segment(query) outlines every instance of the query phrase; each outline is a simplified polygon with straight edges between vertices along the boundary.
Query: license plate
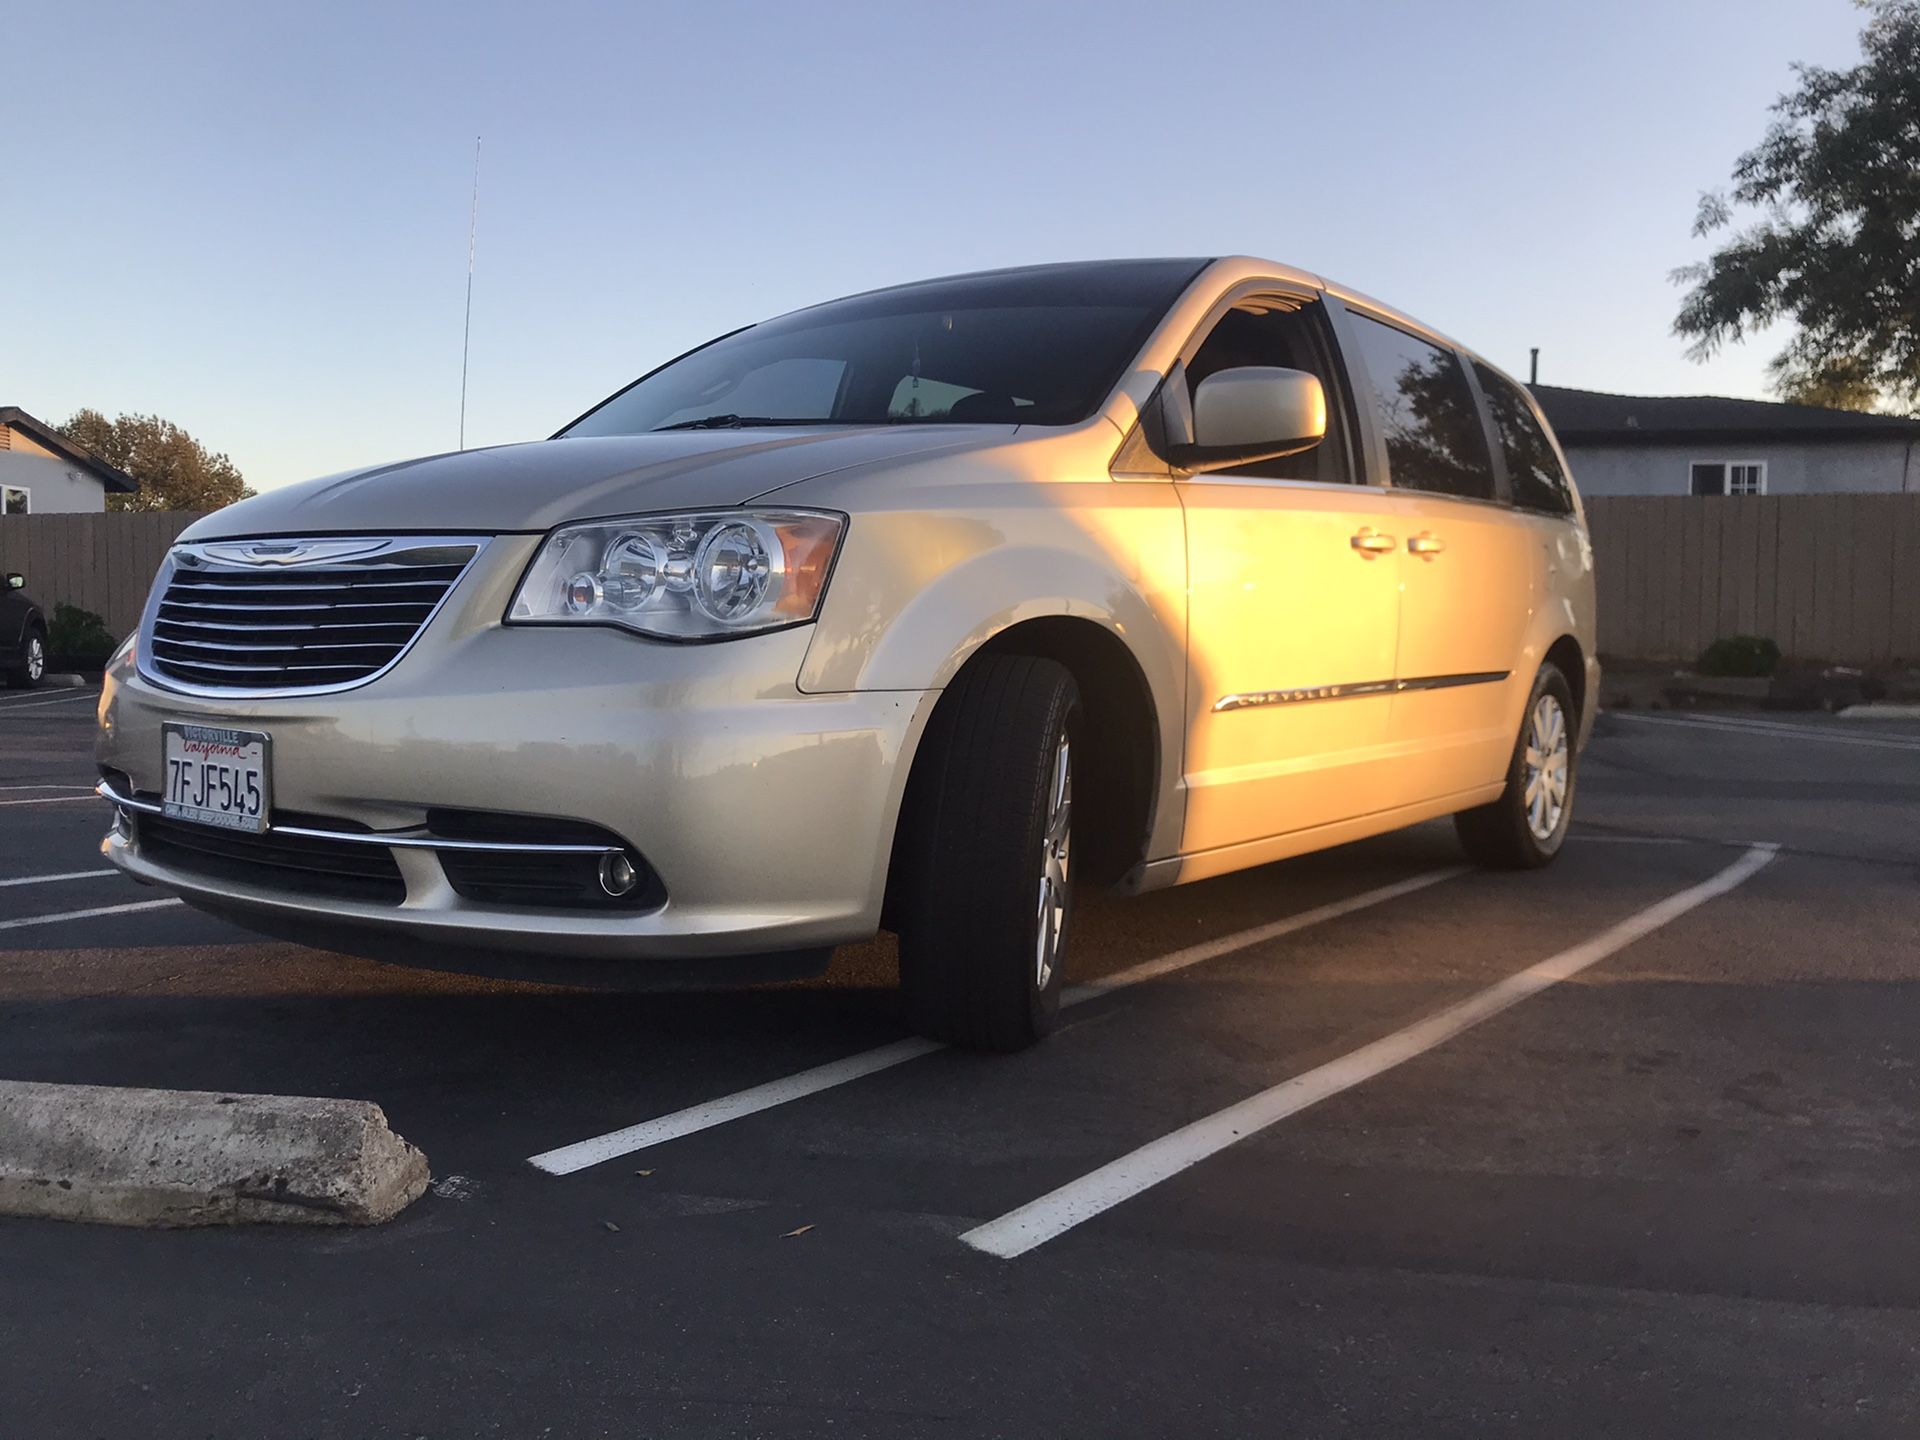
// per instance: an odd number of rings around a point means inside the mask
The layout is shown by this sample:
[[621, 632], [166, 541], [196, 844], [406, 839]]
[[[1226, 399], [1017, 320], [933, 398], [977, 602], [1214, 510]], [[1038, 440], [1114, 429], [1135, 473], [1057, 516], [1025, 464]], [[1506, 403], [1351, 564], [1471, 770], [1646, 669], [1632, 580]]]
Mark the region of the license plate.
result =
[[267, 830], [270, 807], [268, 760], [269, 737], [266, 733], [200, 725], [168, 724], [163, 727], [164, 761], [163, 813], [171, 818], [230, 829], [258, 833]]

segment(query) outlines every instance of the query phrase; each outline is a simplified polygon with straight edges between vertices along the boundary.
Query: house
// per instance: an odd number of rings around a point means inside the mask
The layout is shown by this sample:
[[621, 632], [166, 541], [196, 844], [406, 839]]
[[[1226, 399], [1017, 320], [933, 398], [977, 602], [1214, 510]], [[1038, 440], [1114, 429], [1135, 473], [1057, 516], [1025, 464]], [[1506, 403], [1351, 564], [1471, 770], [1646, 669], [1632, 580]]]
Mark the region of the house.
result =
[[108, 493], [137, 493], [138, 482], [19, 408], [0, 405], [0, 514], [103, 512]]
[[1630, 396], [1536, 384], [1531, 390], [1556, 432], [1583, 495], [1710, 495], [1920, 492], [1920, 420], [1786, 403], [1707, 396], [1662, 397]]

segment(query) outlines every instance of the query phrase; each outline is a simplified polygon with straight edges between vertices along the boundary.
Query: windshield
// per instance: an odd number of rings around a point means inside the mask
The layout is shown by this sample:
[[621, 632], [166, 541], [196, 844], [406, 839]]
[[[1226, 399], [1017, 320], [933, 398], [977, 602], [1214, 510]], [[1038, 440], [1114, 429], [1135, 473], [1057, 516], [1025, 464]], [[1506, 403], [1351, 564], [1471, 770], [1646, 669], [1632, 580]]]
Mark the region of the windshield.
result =
[[1086, 419], [1104, 399], [1166, 309], [1199, 269], [1197, 262], [1152, 261], [1052, 267], [930, 282], [824, 304], [725, 336], [649, 374], [561, 432], [569, 436], [631, 434], [665, 429], [785, 424], [1009, 423], [1063, 425]]

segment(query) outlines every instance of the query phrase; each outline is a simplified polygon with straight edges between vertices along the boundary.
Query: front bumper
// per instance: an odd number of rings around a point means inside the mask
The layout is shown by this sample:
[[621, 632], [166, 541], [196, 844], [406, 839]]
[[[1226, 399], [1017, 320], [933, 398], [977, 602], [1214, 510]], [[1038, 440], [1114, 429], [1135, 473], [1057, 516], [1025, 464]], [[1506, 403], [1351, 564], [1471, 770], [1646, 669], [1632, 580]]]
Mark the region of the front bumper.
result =
[[98, 760], [144, 797], [162, 789], [162, 723], [187, 720], [269, 732], [273, 811], [331, 818], [347, 827], [419, 835], [432, 808], [581, 821], [611, 832], [644, 857], [666, 898], [642, 912], [487, 904], [457, 893], [433, 847], [397, 846], [390, 851], [406, 885], [398, 903], [304, 895], [298, 885], [199, 873], [151, 854], [118, 827], [101, 842], [106, 858], [136, 878], [170, 888], [196, 904], [286, 933], [289, 923], [387, 932], [445, 946], [610, 958], [702, 958], [812, 948], [869, 937], [876, 931], [907, 761], [930, 706], [932, 692], [801, 693], [796, 683], [811, 631], [805, 627], [713, 645], [672, 645], [604, 629], [468, 627], [450, 606], [392, 671], [361, 689], [313, 697], [229, 700], [175, 694], [145, 677], [124, 657], [108, 670], [100, 713]]

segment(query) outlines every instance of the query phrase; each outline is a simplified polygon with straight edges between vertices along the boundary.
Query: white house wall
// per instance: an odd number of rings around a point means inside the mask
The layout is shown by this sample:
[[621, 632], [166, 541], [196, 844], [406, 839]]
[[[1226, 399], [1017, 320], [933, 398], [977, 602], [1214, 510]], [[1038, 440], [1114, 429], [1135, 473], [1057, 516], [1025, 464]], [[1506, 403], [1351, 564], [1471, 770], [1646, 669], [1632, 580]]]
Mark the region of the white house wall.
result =
[[1920, 492], [1920, 446], [1902, 440], [1810, 443], [1705, 442], [1685, 445], [1566, 446], [1566, 454], [1577, 484], [1585, 496], [1690, 494], [1690, 467], [1695, 462], [1762, 461], [1766, 464], [1766, 494]]
[[31, 493], [31, 511], [36, 514], [85, 512], [96, 513], [105, 510], [105, 490], [100, 480], [54, 455], [0, 451], [0, 485], [26, 487]]

